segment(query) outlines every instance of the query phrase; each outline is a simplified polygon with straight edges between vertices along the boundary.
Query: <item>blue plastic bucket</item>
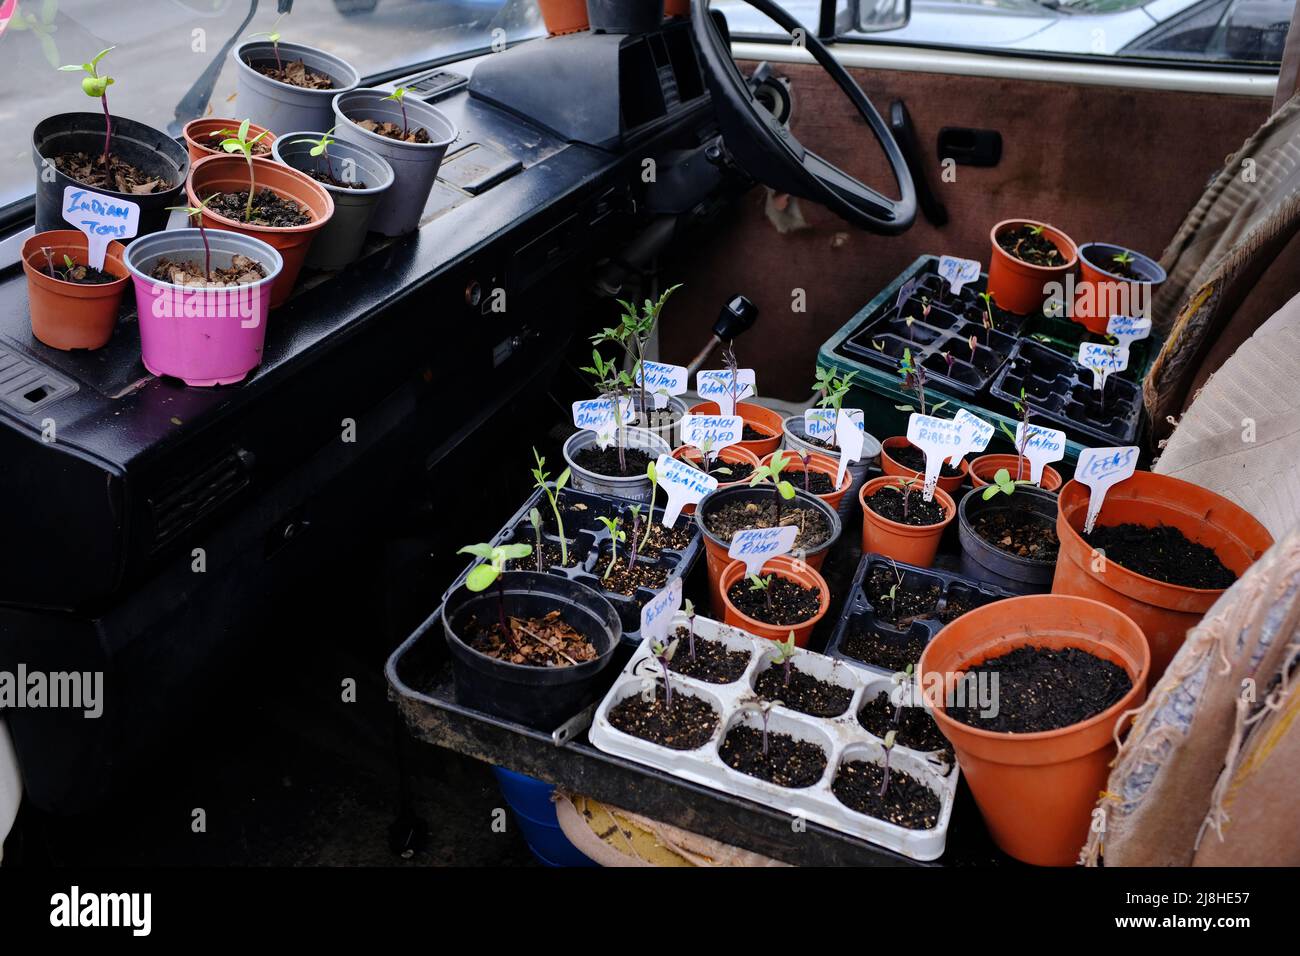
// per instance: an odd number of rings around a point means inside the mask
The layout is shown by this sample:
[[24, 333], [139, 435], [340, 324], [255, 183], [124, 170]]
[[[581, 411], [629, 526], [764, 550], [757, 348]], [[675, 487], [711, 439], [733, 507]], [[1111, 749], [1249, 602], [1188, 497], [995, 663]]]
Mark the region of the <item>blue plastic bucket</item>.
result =
[[535, 779], [500, 767], [492, 767], [505, 800], [512, 811], [531, 851], [543, 865], [551, 867], [588, 867], [597, 865], [578, 850], [568, 839], [559, 825], [554, 804], [551, 799], [554, 786]]

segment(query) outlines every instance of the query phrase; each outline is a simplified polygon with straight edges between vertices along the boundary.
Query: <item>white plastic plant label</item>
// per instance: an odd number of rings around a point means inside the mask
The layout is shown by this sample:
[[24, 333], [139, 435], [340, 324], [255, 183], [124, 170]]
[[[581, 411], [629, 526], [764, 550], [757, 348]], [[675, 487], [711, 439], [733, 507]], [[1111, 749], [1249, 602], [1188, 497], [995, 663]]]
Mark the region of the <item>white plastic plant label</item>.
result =
[[839, 448], [839, 455], [835, 483], [836, 489], [842, 484], [847, 466], [850, 462], [855, 462], [861, 459], [865, 438], [864, 415], [862, 409], [839, 409], [836, 420], [834, 444]]
[[1145, 339], [1150, 335], [1152, 324], [1151, 319], [1124, 315], [1115, 315], [1109, 319], [1107, 327], [1107, 334], [1115, 338], [1120, 346], [1127, 348], [1132, 342]]
[[909, 280], [901, 286], [896, 297], [895, 308], [900, 310], [913, 293], [920, 281], [921, 277], [917, 276]]
[[1110, 487], [1132, 476], [1136, 468], [1139, 450], [1137, 446], [1118, 446], [1118, 447], [1086, 448], [1080, 453], [1074, 477], [1090, 488], [1089, 504], [1084, 527], [1084, 534], [1090, 534], [1100, 513], [1106, 495]]
[[[734, 414], [732, 373], [727, 369], [699, 371], [696, 377], [696, 391], [702, 400], [716, 402], [719, 406], [720, 414], [729, 415]], [[734, 399], [739, 401], [756, 394], [756, 379], [754, 369], [737, 369]]]
[[944, 255], [940, 257], [938, 265], [938, 273], [948, 284], [954, 295], [959, 295], [965, 285], [978, 280], [980, 273], [980, 265], [979, 261]]
[[661, 523], [667, 527], [673, 527], [686, 504], [696, 504], [719, 486], [717, 480], [689, 464], [674, 458], [668, 454], [661, 454], [656, 461], [656, 482], [667, 493], [668, 501], [661, 514]]
[[685, 415], [681, 423], [682, 444], [703, 450], [708, 447], [710, 455], [714, 455], [723, 448], [740, 442], [743, 438], [744, 419], [737, 415]]
[[638, 385], [642, 385], [652, 396], [655, 408], [666, 407], [669, 397], [683, 394], [688, 388], [688, 370], [682, 366], [647, 361], [640, 364], [636, 376]]
[[943, 463], [962, 442], [962, 428], [955, 420], [943, 419], [914, 412], [909, 417], [907, 438], [910, 443], [924, 452], [926, 460], [926, 467], [923, 488], [923, 496], [927, 502], [932, 500]]
[[641, 608], [640, 633], [643, 639], [647, 638], [652, 642], [666, 644], [672, 621], [682, 602], [683, 583], [681, 577], [676, 577], [656, 596]]
[[1128, 348], [1117, 345], [1106, 345], [1086, 342], [1081, 343], [1077, 362], [1093, 372], [1094, 380], [1094, 389], [1100, 390], [1104, 388], [1106, 378], [1112, 373], [1122, 371], [1128, 366]]
[[112, 198], [77, 186], [68, 185], [64, 191], [62, 213], [64, 219], [88, 237], [88, 264], [95, 269], [103, 269], [107, 248], [110, 242], [134, 237], [138, 229], [140, 208], [138, 204], [125, 200]]
[[960, 429], [960, 444], [947, 459], [952, 466], [957, 467], [962, 459], [969, 453], [985, 451], [995, 430], [994, 426], [964, 409], [959, 409], [953, 419]]
[[1023, 450], [1023, 455], [1030, 463], [1030, 481], [1040, 485], [1044, 467], [1061, 459], [1065, 456], [1066, 439], [1065, 432], [1031, 424], [1027, 426], [1022, 422], [1017, 425], [1016, 436], [1016, 447]]
[[828, 442], [834, 443], [838, 414], [836, 408], [812, 408], [804, 411], [804, 428], [806, 436]]
[[632, 401], [628, 398], [620, 398], [617, 409], [612, 398], [598, 398], [577, 401], [572, 404], [573, 425], [581, 430], [589, 430], [595, 432], [599, 446], [603, 449], [613, 442], [616, 437], [620, 420], [625, 427], [633, 422]]
[[773, 528], [746, 529], [736, 532], [731, 541], [728, 553], [729, 557], [744, 561], [747, 575], [758, 574], [766, 562], [772, 557], [789, 553], [793, 546], [799, 530], [796, 525], [784, 525]]

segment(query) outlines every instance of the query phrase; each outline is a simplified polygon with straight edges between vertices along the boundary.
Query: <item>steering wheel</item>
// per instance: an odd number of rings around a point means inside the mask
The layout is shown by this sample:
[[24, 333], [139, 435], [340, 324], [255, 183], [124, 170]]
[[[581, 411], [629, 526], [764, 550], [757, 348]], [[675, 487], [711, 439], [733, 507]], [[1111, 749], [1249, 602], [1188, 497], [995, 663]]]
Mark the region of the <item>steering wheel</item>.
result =
[[914, 222], [917, 206], [915, 186], [902, 151], [885, 122], [858, 85], [813, 33], [771, 0], [746, 0], [751, 6], [769, 17], [794, 36], [802, 36], [806, 47], [866, 121], [889, 162], [901, 199], [891, 200], [808, 149], [759, 101], [732, 59], [729, 42], [723, 36], [709, 8], [712, 0], [694, 0], [692, 7], [692, 29], [704, 62], [704, 70], [725, 144], [739, 165], [755, 179], [773, 188], [824, 205], [850, 223], [878, 233], [895, 234], [905, 231]]

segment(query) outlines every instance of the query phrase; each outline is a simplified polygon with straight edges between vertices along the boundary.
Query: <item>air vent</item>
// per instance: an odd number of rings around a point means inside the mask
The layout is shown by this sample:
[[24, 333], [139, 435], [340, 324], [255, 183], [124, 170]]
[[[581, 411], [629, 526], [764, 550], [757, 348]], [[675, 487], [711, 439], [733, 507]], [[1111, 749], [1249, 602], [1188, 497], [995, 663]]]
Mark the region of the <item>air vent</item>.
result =
[[249, 485], [253, 459], [252, 454], [242, 449], [236, 449], [197, 473], [169, 485], [157, 496], [150, 500], [154, 529], [154, 551], [158, 550], [195, 525], [202, 519]]
[[434, 70], [419, 75], [407, 82], [405, 86], [427, 101], [431, 101], [466, 84], [468, 80], [467, 76], [446, 70]]
[[21, 415], [33, 415], [76, 391], [78, 387], [75, 383], [5, 348], [0, 346], [0, 401], [16, 410]]

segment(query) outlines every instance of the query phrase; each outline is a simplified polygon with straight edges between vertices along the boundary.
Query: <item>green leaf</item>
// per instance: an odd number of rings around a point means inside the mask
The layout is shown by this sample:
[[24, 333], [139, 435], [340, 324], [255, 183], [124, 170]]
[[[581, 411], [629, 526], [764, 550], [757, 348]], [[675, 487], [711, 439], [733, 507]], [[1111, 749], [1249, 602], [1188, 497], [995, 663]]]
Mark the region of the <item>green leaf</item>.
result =
[[571, 476], [571, 468], [567, 467], [564, 470], [555, 481], [555, 490], [557, 494], [562, 489], [566, 486]]
[[240, 123], [237, 135], [238, 140], [243, 141], [247, 141], [248, 134], [250, 126], [250, 119], [247, 118]]
[[796, 493], [794, 487], [787, 481], [780, 481], [777, 486], [779, 492], [783, 499], [790, 500], [794, 498]]
[[458, 550], [457, 554], [469, 554], [476, 557], [484, 559], [490, 559], [492, 555], [492, 545], [484, 543], [465, 546]]
[[468, 575], [465, 583], [469, 590], [476, 592], [484, 591], [493, 584], [499, 575], [498, 570], [489, 563], [484, 563], [475, 566]]
[[515, 543], [503, 545], [496, 549], [496, 554], [493, 558], [499, 557], [504, 560], [509, 560], [525, 558], [532, 554], [532, 545], [524, 543]]

